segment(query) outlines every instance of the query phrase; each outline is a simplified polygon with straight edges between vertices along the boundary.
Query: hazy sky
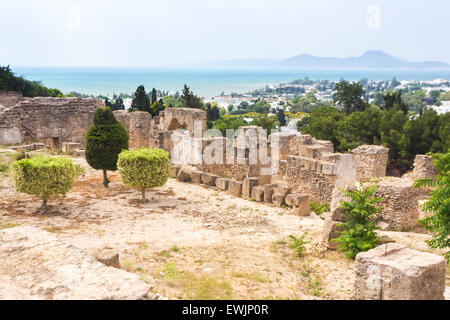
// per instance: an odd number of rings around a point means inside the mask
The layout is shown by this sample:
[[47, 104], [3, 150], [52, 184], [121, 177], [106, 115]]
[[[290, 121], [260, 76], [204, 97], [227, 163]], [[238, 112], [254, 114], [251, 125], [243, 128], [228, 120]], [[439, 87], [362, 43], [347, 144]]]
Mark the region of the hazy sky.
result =
[[444, 0], [218, 0], [70, 0], [2, 0], [0, 24], [0, 65], [10, 64], [14, 66], [113, 66], [146, 67], [246, 58], [284, 58], [303, 53], [316, 55], [345, 57], [359, 55], [370, 49], [379, 49], [411, 61], [438, 60], [450, 63], [449, 21], [450, 11], [450, 1]]

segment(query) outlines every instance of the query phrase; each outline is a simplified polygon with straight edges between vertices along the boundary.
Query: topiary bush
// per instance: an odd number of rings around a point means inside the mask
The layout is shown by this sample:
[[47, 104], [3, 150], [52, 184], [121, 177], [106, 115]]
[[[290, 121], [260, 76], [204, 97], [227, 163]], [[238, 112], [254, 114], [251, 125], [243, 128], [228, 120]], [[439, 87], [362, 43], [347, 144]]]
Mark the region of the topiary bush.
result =
[[73, 188], [76, 173], [76, 169], [71, 160], [66, 158], [58, 157], [59, 158], [38, 156], [39, 157], [27, 158], [13, 162], [12, 169], [12, 173], [13, 181], [16, 191], [41, 197], [43, 200], [42, 209], [47, 210], [47, 200], [54, 195], [63, 195]]
[[168, 179], [170, 166], [169, 155], [166, 151], [159, 149], [140, 148], [135, 150], [124, 150], [119, 155], [117, 164], [120, 176], [122, 181], [125, 186], [140, 189], [142, 193], [142, 202], [146, 202], [145, 195], [145, 189], [159, 187], [164, 185]]
[[129, 135], [121, 123], [116, 120], [112, 111], [109, 107], [103, 107], [96, 110], [94, 118], [94, 124], [88, 131], [86, 137], [87, 142], [86, 145], [85, 156], [88, 163], [92, 168], [99, 170], [103, 170], [104, 187], [108, 187], [107, 170], [113, 171], [117, 170], [117, 166], [118, 154], [123, 150], [128, 148]]

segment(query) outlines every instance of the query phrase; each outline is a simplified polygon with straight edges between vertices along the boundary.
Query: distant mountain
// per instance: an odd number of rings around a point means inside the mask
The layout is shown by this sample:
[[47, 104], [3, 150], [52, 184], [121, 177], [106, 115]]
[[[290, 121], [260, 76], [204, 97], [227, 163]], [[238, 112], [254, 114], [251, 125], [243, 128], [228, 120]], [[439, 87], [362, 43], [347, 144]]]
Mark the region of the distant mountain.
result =
[[358, 57], [341, 58], [331, 57], [319, 57], [306, 54], [302, 54], [292, 57], [280, 60], [258, 59], [231, 60], [212, 63], [204, 66], [216, 68], [247, 68], [252, 69], [256, 68], [269, 69], [283, 69], [287, 68], [292, 69], [446, 69], [450, 68], [449, 64], [437, 61], [411, 62], [398, 58], [392, 56], [380, 50], [370, 50]]

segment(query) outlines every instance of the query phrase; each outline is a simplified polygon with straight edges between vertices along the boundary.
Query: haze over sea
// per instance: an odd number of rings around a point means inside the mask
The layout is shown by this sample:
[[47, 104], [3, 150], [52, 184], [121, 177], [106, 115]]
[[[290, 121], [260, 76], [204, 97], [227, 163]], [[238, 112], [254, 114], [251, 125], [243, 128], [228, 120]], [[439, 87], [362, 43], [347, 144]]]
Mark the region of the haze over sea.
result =
[[152, 87], [173, 93], [177, 91], [181, 92], [184, 84], [188, 85], [193, 92], [208, 99], [223, 92], [228, 94], [232, 92], [242, 93], [269, 85], [300, 79], [307, 77], [311, 79], [332, 80], [338, 81], [342, 78], [351, 81], [355, 81], [364, 78], [371, 80], [391, 80], [394, 76], [399, 80], [428, 80], [441, 79], [450, 80], [450, 70], [400, 70], [396, 69], [386, 70], [379, 69], [361, 70], [309, 70], [210, 70], [143, 68], [49, 68], [16, 67], [13, 71], [29, 80], [38, 80], [48, 87], [59, 89], [65, 93], [75, 91], [80, 93], [96, 95], [102, 94], [110, 96], [114, 93], [133, 93], [139, 84], [143, 84], [148, 92]]

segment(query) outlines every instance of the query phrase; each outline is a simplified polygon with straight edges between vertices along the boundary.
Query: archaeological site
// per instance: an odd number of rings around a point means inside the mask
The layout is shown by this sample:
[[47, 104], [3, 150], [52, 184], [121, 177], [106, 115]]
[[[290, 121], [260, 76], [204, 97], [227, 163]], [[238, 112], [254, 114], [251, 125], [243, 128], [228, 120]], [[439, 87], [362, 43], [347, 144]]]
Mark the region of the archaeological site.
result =
[[[170, 156], [170, 177], [163, 186], [146, 190], [148, 202], [141, 202], [139, 191], [125, 186], [118, 171], [108, 171], [109, 189], [102, 186], [102, 170], [95, 170], [86, 163], [86, 133], [93, 124], [96, 109], [105, 106], [103, 100], [91, 98], [29, 98], [11, 92], [0, 94], [0, 161], [10, 166], [0, 177], [0, 299], [250, 299], [399, 300], [450, 300], [450, 273], [442, 250], [428, 248], [425, 242], [433, 236], [417, 221], [427, 216], [420, 206], [429, 199], [430, 188], [413, 186], [418, 178], [434, 178], [437, 172], [429, 155], [417, 155], [412, 170], [400, 177], [386, 175], [390, 149], [376, 145], [362, 145], [345, 153], [335, 152], [333, 144], [285, 127], [269, 133], [257, 125], [242, 126], [224, 137], [216, 130], [207, 130], [207, 114], [204, 110], [188, 108], [166, 108], [154, 117], [148, 112], [119, 110], [112, 113], [129, 134], [129, 149], [149, 148], [166, 150]], [[50, 197], [48, 209], [43, 211], [36, 196], [16, 192], [11, 171], [15, 159], [41, 156], [70, 159], [81, 168], [70, 191]], [[341, 203], [350, 200], [349, 193], [371, 185], [376, 187], [373, 196], [380, 199], [376, 206], [380, 212], [373, 221], [379, 241], [371, 249], [357, 254], [354, 260], [344, 256], [337, 240], [349, 218]]]

